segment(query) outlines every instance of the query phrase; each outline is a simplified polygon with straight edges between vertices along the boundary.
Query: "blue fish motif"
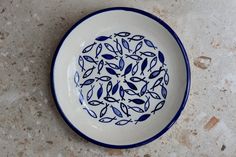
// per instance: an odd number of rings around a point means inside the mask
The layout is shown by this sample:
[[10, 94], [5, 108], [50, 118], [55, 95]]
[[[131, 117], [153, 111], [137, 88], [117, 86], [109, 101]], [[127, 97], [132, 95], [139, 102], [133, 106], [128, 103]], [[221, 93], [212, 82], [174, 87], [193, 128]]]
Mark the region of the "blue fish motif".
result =
[[140, 91], [140, 96], [142, 96], [146, 93], [148, 85], [149, 82], [146, 82], [143, 86]]
[[98, 73], [100, 76], [101, 70], [102, 70], [104, 65], [104, 61], [103, 60], [99, 60], [101, 61], [98, 63]]
[[150, 64], [149, 69], [148, 71], [152, 72], [152, 69], [156, 66], [157, 62], [157, 57], [155, 57], [151, 60]]
[[141, 35], [135, 35], [129, 38], [127, 38], [129, 41], [130, 43], [131, 40], [135, 41], [139, 41], [143, 39], [145, 37]]
[[156, 114], [154, 113], [161, 109], [164, 105], [165, 104], [165, 100], [162, 100], [162, 101], [158, 103], [155, 107], [153, 111], [150, 112], [154, 114]]
[[119, 103], [120, 99], [116, 99], [112, 97], [108, 96], [107, 96], [103, 98], [105, 99], [103, 100], [106, 100], [108, 102], [115, 102]]
[[150, 117], [150, 114], [143, 114], [145, 115], [141, 115], [136, 121], [135, 119], [136, 123], [135, 124], [139, 123], [137, 122], [142, 122], [146, 120]]
[[113, 121], [113, 120], [117, 120], [116, 117], [111, 118], [109, 117], [105, 117], [98, 120], [103, 123], [109, 123]]
[[86, 78], [91, 75], [93, 71], [96, 67], [94, 65], [93, 67], [89, 69], [86, 71], [85, 72], [83, 76], [83, 78]]
[[119, 66], [113, 63], [108, 63], [110, 62], [105, 61], [105, 65], [107, 65], [111, 68], [116, 69], [114, 70], [119, 70], [120, 69]]
[[100, 112], [100, 118], [102, 118], [107, 112], [109, 104], [106, 103], [105, 107], [102, 108]]
[[108, 54], [103, 54], [102, 57], [108, 60], [116, 59], [116, 61], [118, 56], [115, 56]]
[[135, 53], [140, 50], [142, 48], [143, 42], [141, 40], [136, 46], [134, 51], [133, 54], [137, 54]]
[[93, 90], [95, 86], [96, 85], [91, 85], [91, 87], [87, 94], [87, 101], [89, 101], [93, 95]]
[[127, 119], [123, 119], [118, 121], [114, 124], [120, 126], [123, 126], [131, 122], [133, 122], [132, 119], [126, 120]]
[[133, 96], [134, 95], [139, 96], [139, 93], [137, 93], [131, 89], [125, 89], [125, 93], [127, 93], [129, 95]]
[[145, 82], [147, 81], [145, 81], [146, 77], [141, 78], [134, 76], [129, 79], [133, 82], [142, 82], [140, 81]]
[[112, 95], [114, 95], [117, 91], [118, 90], [120, 81], [117, 81], [117, 82], [112, 89]]
[[82, 53], [86, 53], [92, 50], [92, 48], [98, 43], [94, 42], [93, 44], [89, 45], [83, 49]]
[[134, 54], [131, 55], [125, 54], [126, 58], [130, 58], [134, 60], [139, 61], [143, 59], [139, 56]]
[[130, 109], [138, 113], [144, 113], [144, 110], [139, 107], [135, 106], [132, 106], [132, 107], [128, 105], [127, 105], [129, 109]]
[[80, 56], [79, 55], [78, 63], [80, 67], [82, 72], [85, 71], [84, 65], [84, 61], [82, 57]]
[[120, 108], [123, 113], [128, 117], [132, 115], [129, 114], [128, 108], [122, 101], [120, 104]]
[[128, 75], [132, 69], [132, 63], [128, 65], [125, 70], [123, 75], [120, 75], [126, 77], [127, 73]]
[[157, 79], [151, 88], [151, 90], [155, 91], [154, 90], [154, 88], [155, 88], [160, 85], [163, 79], [163, 77], [161, 77]]
[[139, 75], [144, 75], [144, 71], [147, 66], [148, 62], [147, 58], [145, 58], [141, 65], [141, 74]]
[[131, 34], [128, 32], [121, 32], [117, 33], [114, 33], [114, 37], [118, 36], [119, 37], [127, 37]]
[[109, 81], [106, 87], [107, 96], [111, 95], [108, 93], [110, 93], [112, 89], [112, 85], [113, 86], [111, 81]]
[[155, 57], [156, 56], [155, 53], [149, 51], [141, 52], [140, 50], [141, 57], [143, 55], [149, 57]]
[[153, 48], [154, 50], [158, 48], [155, 46], [154, 45], [150, 40], [146, 39], [144, 39], [144, 43], [149, 47]]
[[160, 61], [162, 64], [163, 65], [167, 65], [165, 63], [165, 59], [163, 54], [160, 50], [158, 53], [158, 57]]
[[89, 79], [85, 81], [83, 82], [85, 83], [80, 84], [81, 88], [84, 86], [86, 86], [92, 84], [94, 81], [94, 79]]
[[133, 83], [129, 82], [126, 80], [124, 80], [124, 84], [125, 82], [129, 87], [130, 88], [134, 90], [137, 90], [137, 88]]
[[135, 99], [128, 99], [128, 102], [132, 102], [139, 105], [144, 104], [146, 102], [144, 100], [137, 98]]
[[131, 72], [133, 76], [137, 73], [138, 69], [139, 65], [138, 67], [139, 62], [135, 62], [137, 63], [133, 66], [132, 71], [133, 72]]
[[119, 93], [119, 94], [123, 101], [124, 99], [125, 101], [124, 97], [124, 93], [125, 94], [124, 90], [122, 86], [120, 86]]
[[116, 73], [116, 71], [108, 67], [106, 67], [107, 72], [112, 75], [116, 75], [114, 76], [119, 77], [120, 74]]
[[88, 104], [92, 106], [97, 106], [105, 103], [102, 102], [104, 101], [93, 100], [91, 101], [89, 101]]
[[100, 77], [95, 77], [97, 83], [97, 81], [100, 81], [107, 82], [111, 80], [111, 77], [109, 76], [102, 76]]
[[112, 106], [111, 106], [113, 113], [117, 116], [121, 118], [124, 116], [122, 114], [116, 107]]
[[164, 81], [167, 86], [169, 82], [169, 74], [167, 73], [168, 71], [166, 68], [164, 76]]
[[151, 97], [155, 99], [161, 99], [161, 98], [157, 93], [149, 91], [148, 89], [146, 93], [149, 94], [150, 94]]
[[145, 112], [149, 109], [150, 105], [150, 96], [148, 97], [146, 96], [147, 99], [144, 105], [144, 110]]
[[163, 71], [162, 67], [158, 68], [160, 69], [154, 71], [149, 75], [149, 79], [152, 79], [157, 77], [161, 72], [162, 71]]
[[77, 88], [79, 85], [80, 77], [78, 72], [76, 70], [74, 77], [74, 82]]
[[122, 56], [121, 58], [120, 56], [119, 65], [120, 71], [122, 71], [124, 69], [125, 63]]
[[167, 89], [165, 88], [163, 82], [161, 85], [161, 93], [164, 99], [165, 98], [166, 100], [167, 93]]
[[98, 62], [99, 61], [95, 61], [92, 57], [86, 55], [82, 57], [87, 61], [91, 63], [97, 64]]
[[97, 116], [95, 112], [87, 108], [82, 108], [87, 111], [90, 116], [94, 118], [97, 118]]
[[129, 44], [123, 37], [122, 40], [121, 39], [123, 47], [129, 51], [127, 52], [131, 52], [132, 51], [129, 46]]
[[100, 85], [100, 87], [97, 92], [97, 98], [100, 99], [103, 93], [103, 86], [102, 88], [103, 84], [99, 83]]
[[116, 42], [116, 48], [117, 52], [121, 55], [123, 55], [123, 50], [121, 45], [118, 40], [119, 39], [114, 40], [115, 44]]
[[108, 43], [104, 43], [105, 46], [107, 50], [110, 50], [108, 51], [112, 52], [116, 54], [116, 52], [112, 45], [111, 45]]
[[84, 97], [82, 92], [82, 88], [79, 92], [79, 101], [82, 106], [84, 103]]
[[98, 57], [102, 50], [102, 44], [101, 43], [97, 46], [96, 50], [96, 54], [95, 58], [98, 59]]
[[108, 36], [100, 36], [95, 39], [95, 40], [100, 41], [104, 41], [108, 39], [112, 39], [112, 35]]

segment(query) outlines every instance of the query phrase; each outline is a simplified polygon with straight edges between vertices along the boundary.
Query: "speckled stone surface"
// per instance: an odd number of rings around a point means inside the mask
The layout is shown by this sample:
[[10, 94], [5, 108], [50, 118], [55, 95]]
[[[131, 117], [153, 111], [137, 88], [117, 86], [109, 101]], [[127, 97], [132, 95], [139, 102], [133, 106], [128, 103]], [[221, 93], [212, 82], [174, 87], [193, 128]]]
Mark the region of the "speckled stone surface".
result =
[[[138, 1], [130, 0], [101, 0], [97, 1], [91, 0], [52, 0], [48, 1], [30, 0], [0, 0], [0, 148], [1, 156], [34, 157], [92, 157], [116, 156], [135, 157], [156, 157], [160, 156], [173, 157], [193, 156], [208, 157], [236, 156], [236, 35], [236, 0], [207, 0], [191, 1], [177, 0], [173, 1], [161, 0], [157, 1], [153, 0]], [[187, 51], [191, 65], [192, 77], [191, 93], [186, 108], [178, 121], [169, 131], [160, 138], [149, 144], [141, 147], [127, 150], [116, 150], [100, 147], [88, 142], [77, 135], [65, 124], [56, 109], [55, 104], [50, 93], [49, 77], [51, 60], [57, 45], [64, 33], [79, 19], [87, 14], [100, 9], [115, 6], [126, 6], [140, 8], [158, 16], [169, 24], [176, 32], [183, 42]]]

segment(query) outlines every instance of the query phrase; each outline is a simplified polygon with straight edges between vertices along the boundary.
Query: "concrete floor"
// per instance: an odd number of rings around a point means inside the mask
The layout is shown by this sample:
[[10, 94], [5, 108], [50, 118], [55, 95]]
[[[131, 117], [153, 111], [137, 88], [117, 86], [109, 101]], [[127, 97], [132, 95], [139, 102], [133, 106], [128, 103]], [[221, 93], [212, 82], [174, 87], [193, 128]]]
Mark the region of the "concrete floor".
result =
[[[173, 1], [161, 0], [148, 0], [142, 1], [128, 0], [53, 0], [49, 1], [23, 0], [0, 0], [0, 148], [1, 156], [35, 157], [65, 157], [95, 157], [114, 156], [137, 157], [156, 157], [160, 156], [175, 157], [191, 156], [208, 157], [236, 156], [236, 36], [236, 0], [207, 0], [191, 1], [177, 0]], [[192, 79], [191, 94], [185, 110], [175, 125], [159, 139], [147, 145], [137, 148], [126, 150], [116, 150], [100, 147], [88, 142], [77, 135], [66, 125], [58, 113], [50, 93], [49, 82], [49, 75], [52, 56], [58, 43], [65, 32], [80, 18], [93, 11], [114, 6], [126, 6], [140, 8], [158, 16], [169, 24], [176, 32], [184, 43], [191, 63]]]

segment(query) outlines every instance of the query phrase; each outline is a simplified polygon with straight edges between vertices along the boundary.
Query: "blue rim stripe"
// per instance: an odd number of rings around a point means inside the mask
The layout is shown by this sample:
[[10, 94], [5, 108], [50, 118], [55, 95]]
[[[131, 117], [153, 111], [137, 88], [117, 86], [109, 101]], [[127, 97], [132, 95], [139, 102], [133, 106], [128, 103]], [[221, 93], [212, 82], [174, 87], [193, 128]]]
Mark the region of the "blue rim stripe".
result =
[[[51, 88], [52, 95], [56, 104], [58, 111], [61, 115], [62, 117], [69, 127], [79, 135], [89, 141], [93, 143], [104, 147], [120, 149], [124, 149], [136, 147], [147, 144], [148, 143], [158, 138], [166, 132], [176, 121], [180, 115], [186, 104], [189, 95], [190, 89], [191, 80], [190, 67], [189, 61], [184, 47], [182, 43], [176, 33], [163, 21], [157, 17], [145, 11], [133, 8], [123, 7], [115, 7], [113, 8], [109, 8], [100, 10], [92, 13], [88, 15], [81, 19], [72, 26], [65, 34], [61, 40], [57, 48], [52, 60], [51, 70], [50, 74]], [[182, 52], [185, 61], [187, 78], [186, 87], [183, 100], [181, 105], [178, 111], [174, 117], [166, 127], [154, 136], [141, 142], [133, 144], [127, 145], [113, 145], [100, 142], [93, 139], [87, 136], [76, 128], [67, 118], [63, 112], [60, 106], [55, 92], [54, 81], [54, 75], [53, 77], [54, 72], [55, 60], [56, 62], [57, 55], [61, 47], [61, 46], [66, 38], [74, 28], [87, 19], [97, 14], [109, 11], [113, 11], [116, 10], [129, 11], [141, 14], [150, 18], [154, 20], [160, 24], [169, 31], [174, 38], [178, 44]]]

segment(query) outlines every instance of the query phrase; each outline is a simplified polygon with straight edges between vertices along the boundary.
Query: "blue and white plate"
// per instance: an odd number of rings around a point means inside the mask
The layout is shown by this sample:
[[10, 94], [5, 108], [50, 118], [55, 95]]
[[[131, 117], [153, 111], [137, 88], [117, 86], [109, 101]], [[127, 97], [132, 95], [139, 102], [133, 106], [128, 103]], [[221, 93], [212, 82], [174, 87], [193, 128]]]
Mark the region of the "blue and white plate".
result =
[[164, 22], [155, 16], [144, 11], [132, 8], [109, 8], [92, 13], [80, 20], [65, 34], [58, 47], [52, 63], [51, 78], [52, 91], [59, 111], [66, 122], [73, 130], [86, 139], [96, 144], [107, 147], [116, 148], [129, 148], [139, 146], [150, 142], [159, 137], [167, 131], [178, 118], [186, 103], [189, 92], [190, 84], [190, 68], [186, 52], [180, 40], [173, 30]]

